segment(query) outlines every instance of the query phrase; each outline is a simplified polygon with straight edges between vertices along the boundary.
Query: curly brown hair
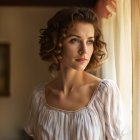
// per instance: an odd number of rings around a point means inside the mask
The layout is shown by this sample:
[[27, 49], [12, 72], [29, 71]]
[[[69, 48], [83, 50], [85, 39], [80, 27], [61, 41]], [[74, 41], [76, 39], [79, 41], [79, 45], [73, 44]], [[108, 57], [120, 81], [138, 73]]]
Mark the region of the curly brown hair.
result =
[[51, 71], [60, 69], [60, 62], [62, 50], [63, 49], [60, 44], [61, 39], [65, 36], [68, 29], [69, 28], [76, 22], [83, 22], [92, 24], [95, 30], [95, 39], [93, 44], [94, 50], [91, 58], [89, 63], [86, 68], [86, 70], [91, 69], [93, 69], [99, 66], [103, 61], [107, 53], [106, 48], [106, 44], [103, 40], [103, 37], [99, 27], [98, 19], [95, 13], [89, 8], [68, 8], [70, 9], [65, 9], [61, 10], [58, 12], [48, 21], [47, 26], [48, 27], [40, 29], [40, 33], [41, 33], [39, 42], [40, 44], [40, 55], [42, 59], [43, 60], [52, 62], [50, 63], [49, 70]]

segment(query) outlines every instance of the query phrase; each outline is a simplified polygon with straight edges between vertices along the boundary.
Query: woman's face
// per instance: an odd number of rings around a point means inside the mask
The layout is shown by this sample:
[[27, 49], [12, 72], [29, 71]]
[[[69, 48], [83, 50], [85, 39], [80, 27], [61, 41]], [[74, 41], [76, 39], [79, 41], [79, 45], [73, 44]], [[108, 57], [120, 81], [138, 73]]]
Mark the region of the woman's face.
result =
[[75, 22], [72, 27], [68, 29], [66, 36], [62, 41], [62, 45], [63, 49], [62, 54], [62, 58], [61, 65], [66, 67], [68, 68], [72, 68], [76, 70], [84, 70], [88, 64], [92, 55], [94, 50], [93, 46], [94, 38], [94, 28], [92, 24], [88, 23], [80, 22]]

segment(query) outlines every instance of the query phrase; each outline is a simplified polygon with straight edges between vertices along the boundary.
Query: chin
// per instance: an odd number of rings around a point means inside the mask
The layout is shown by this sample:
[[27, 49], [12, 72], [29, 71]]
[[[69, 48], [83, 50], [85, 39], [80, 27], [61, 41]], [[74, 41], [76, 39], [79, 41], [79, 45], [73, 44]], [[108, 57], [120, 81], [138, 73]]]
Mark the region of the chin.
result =
[[78, 71], [85, 71], [87, 65], [73, 65], [69, 66], [65, 66], [65, 68], [70, 69], [72, 69]]
[[76, 68], [72, 68], [78, 71], [85, 71], [86, 67], [74, 67]]

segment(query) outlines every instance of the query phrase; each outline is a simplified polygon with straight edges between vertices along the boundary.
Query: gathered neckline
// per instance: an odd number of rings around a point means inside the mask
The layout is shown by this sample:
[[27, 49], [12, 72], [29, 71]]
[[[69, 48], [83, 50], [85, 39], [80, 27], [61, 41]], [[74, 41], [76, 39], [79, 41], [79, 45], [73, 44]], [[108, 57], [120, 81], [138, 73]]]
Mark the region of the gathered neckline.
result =
[[95, 94], [98, 90], [101, 84], [105, 79], [101, 79], [100, 82], [99, 82], [94, 90], [92, 95], [87, 105], [83, 107], [78, 108], [80, 109], [73, 110], [69, 110], [63, 109], [56, 107], [53, 106], [48, 104], [46, 100], [45, 93], [45, 84], [43, 90], [43, 94], [45, 105], [46, 106], [51, 110], [54, 110], [58, 112], [59, 112], [74, 113], [82, 111], [88, 108], [89, 108], [89, 107], [91, 103], [92, 101], [93, 103], [93, 101], [97, 95], [98, 94]]

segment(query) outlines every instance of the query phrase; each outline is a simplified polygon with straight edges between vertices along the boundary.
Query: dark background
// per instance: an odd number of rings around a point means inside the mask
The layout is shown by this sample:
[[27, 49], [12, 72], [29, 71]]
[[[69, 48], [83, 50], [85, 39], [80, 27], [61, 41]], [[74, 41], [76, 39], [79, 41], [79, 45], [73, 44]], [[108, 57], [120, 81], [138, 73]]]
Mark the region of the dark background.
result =
[[95, 5], [97, 1], [98, 0], [0, 0], [0, 6], [84, 6], [91, 7], [95, 6]]

